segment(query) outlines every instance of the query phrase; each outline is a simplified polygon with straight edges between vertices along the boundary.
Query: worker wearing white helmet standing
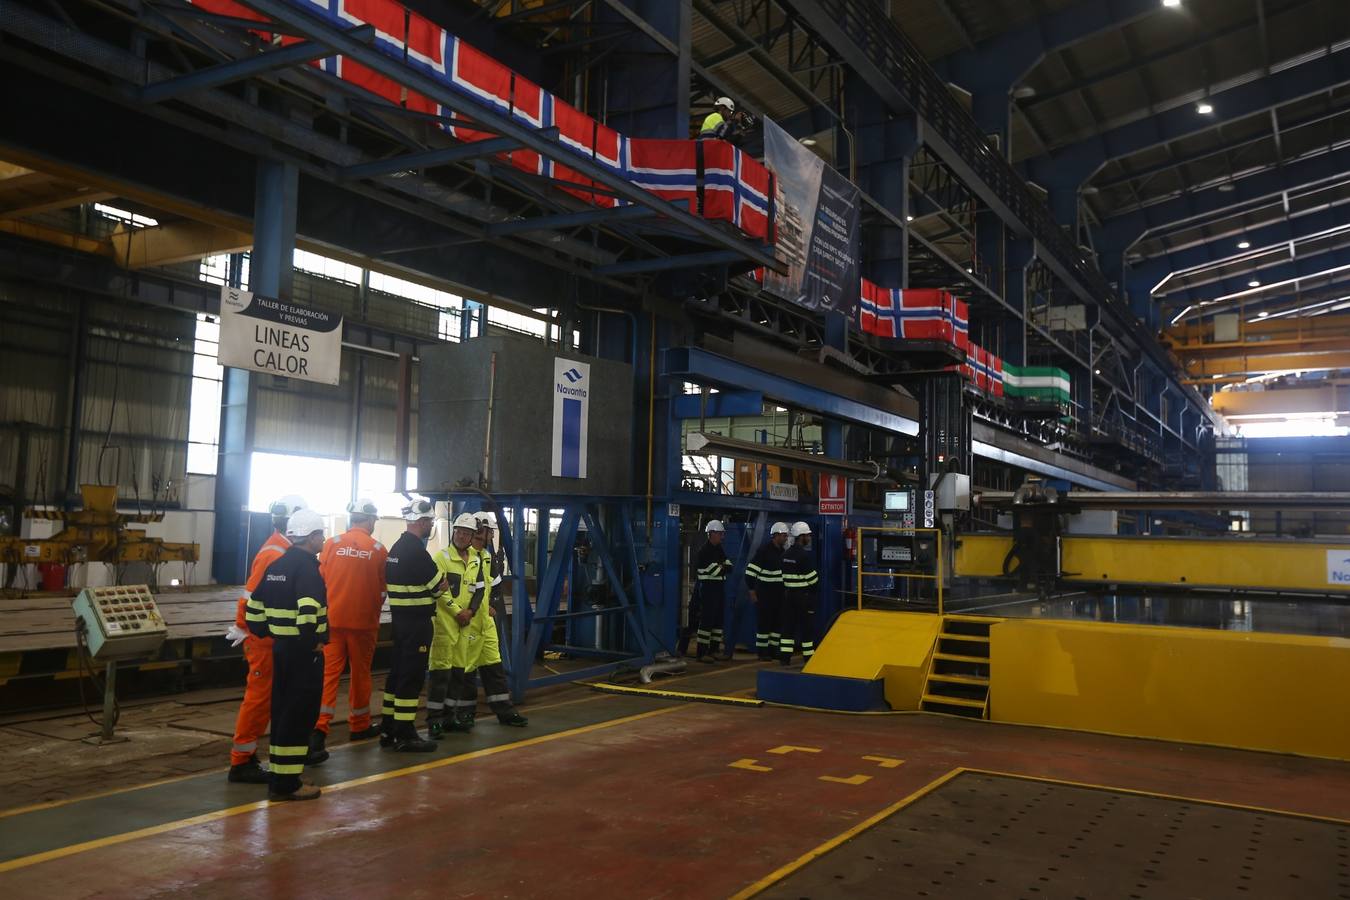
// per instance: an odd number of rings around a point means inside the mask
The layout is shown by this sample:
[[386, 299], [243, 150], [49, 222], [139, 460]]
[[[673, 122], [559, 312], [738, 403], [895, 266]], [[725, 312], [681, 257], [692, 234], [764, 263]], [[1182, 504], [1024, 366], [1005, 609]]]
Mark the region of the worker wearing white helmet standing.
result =
[[317, 557], [324, 544], [324, 522], [316, 512], [302, 509], [290, 515], [285, 531], [291, 546], [267, 567], [261, 583], [250, 595], [246, 605], [246, 618], [250, 632], [258, 638], [272, 638], [273, 667], [269, 759], [270, 776], [269, 801], [312, 800], [319, 796], [319, 789], [302, 781], [301, 775], [310, 754], [309, 737], [318, 716], [323, 686], [324, 664], [323, 645], [328, 641], [327, 596]]
[[735, 114], [735, 105], [731, 98], [723, 96], [718, 98], [715, 102], [713, 112], [706, 116], [700, 129], [699, 139], [726, 139], [730, 126], [729, 118]]
[[780, 661], [783, 665], [790, 665], [795, 646], [799, 646], [803, 657], [809, 661], [814, 652], [816, 626], [815, 617], [818, 600], [818, 576], [814, 553], [811, 547], [812, 537], [810, 526], [805, 522], [796, 522], [791, 528], [792, 545], [783, 553], [782, 566], [784, 595], [781, 620]]
[[781, 640], [780, 622], [783, 597], [783, 558], [790, 529], [786, 522], [776, 522], [771, 526], [769, 539], [759, 548], [746, 568], [745, 577], [750, 599], [755, 606], [757, 627], [756, 645], [760, 660], [772, 660], [778, 656]]
[[722, 545], [725, 529], [721, 521], [713, 519], [704, 527], [707, 539], [698, 552], [695, 563], [699, 595], [699, 623], [697, 653], [698, 661], [709, 664], [714, 663], [717, 651], [723, 640], [723, 626], [726, 577], [731, 568], [731, 564]]
[[393, 643], [392, 661], [385, 684], [381, 722], [381, 745], [402, 752], [431, 752], [437, 748], [433, 741], [423, 739], [416, 729], [415, 722], [422, 687], [425, 680], [433, 632], [432, 622], [438, 597], [447, 587], [447, 582], [425, 547], [434, 527], [434, 505], [426, 499], [416, 499], [402, 510], [407, 529], [389, 550], [386, 562], [386, 591], [392, 619]]

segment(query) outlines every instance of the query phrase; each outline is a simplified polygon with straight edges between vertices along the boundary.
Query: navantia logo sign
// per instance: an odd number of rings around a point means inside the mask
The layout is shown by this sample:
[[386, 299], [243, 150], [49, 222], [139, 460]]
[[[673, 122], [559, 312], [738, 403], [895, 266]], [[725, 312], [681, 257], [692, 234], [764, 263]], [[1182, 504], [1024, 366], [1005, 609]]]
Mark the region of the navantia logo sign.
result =
[[584, 376], [577, 368], [573, 367], [563, 373], [563, 375], [571, 384], [575, 384], [583, 379]]
[[1350, 549], [1343, 548], [1339, 549], [1326, 551], [1327, 563], [1327, 584], [1332, 585], [1342, 585], [1350, 587]]

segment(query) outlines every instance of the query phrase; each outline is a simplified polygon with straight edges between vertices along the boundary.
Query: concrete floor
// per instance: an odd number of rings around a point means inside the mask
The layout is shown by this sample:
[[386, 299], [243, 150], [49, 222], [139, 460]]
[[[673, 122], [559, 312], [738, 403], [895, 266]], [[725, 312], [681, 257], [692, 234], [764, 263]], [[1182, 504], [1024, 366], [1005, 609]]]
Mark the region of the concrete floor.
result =
[[[1001, 725], [924, 715], [838, 715], [771, 707], [748, 708], [571, 691], [536, 704], [524, 733], [482, 720], [473, 735], [448, 738], [437, 754], [410, 758], [367, 744], [340, 747], [313, 776], [327, 790], [316, 803], [268, 806], [257, 787], [227, 784], [219, 771], [137, 788], [138, 773], [87, 783], [87, 793], [120, 792], [0, 814], [0, 889], [16, 897], [296, 896], [517, 897], [722, 897], [782, 889], [780, 881], [849, 848], [848, 838], [867, 823], [879, 824], [962, 774], [1001, 773], [1326, 817], [1347, 816], [1350, 764]], [[755, 663], [703, 671], [671, 688], [733, 695], [753, 686]], [[966, 841], [984, 822], [951, 817], [935, 841]], [[1335, 869], [1346, 884], [1346, 822], [1331, 843], [1341, 855], [1306, 863]], [[849, 896], [826, 885], [811, 896]], [[903, 874], [889, 884], [912, 896]], [[1163, 882], [1149, 896], [1169, 895]], [[988, 886], [987, 895], [1012, 897]]]

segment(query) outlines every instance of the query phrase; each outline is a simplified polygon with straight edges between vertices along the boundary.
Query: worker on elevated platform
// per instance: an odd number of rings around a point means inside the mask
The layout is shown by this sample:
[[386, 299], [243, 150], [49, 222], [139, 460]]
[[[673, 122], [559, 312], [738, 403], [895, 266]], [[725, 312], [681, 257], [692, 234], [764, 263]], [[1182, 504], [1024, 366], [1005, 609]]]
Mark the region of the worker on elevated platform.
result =
[[437, 747], [433, 741], [423, 739], [416, 729], [415, 721], [432, 642], [436, 598], [446, 589], [446, 581], [425, 545], [434, 527], [434, 505], [427, 500], [417, 499], [402, 510], [407, 529], [389, 551], [386, 563], [386, 589], [391, 613], [393, 637], [393, 656], [385, 684], [380, 730], [382, 747], [391, 747], [398, 752], [432, 752]]
[[790, 665], [796, 647], [800, 647], [801, 653], [807, 662], [814, 654], [816, 628], [815, 617], [818, 602], [819, 582], [814, 553], [811, 548], [812, 538], [810, 526], [805, 522], [796, 522], [790, 530], [793, 543], [784, 552], [782, 563], [784, 596], [781, 619], [780, 662], [785, 666]]
[[316, 512], [301, 509], [290, 516], [286, 529], [291, 546], [266, 568], [261, 584], [251, 593], [246, 605], [246, 620], [253, 635], [272, 639], [273, 667], [271, 708], [273, 717], [269, 746], [270, 784], [268, 798], [273, 801], [315, 800], [320, 794], [318, 787], [303, 782], [301, 776], [310, 751], [307, 741], [317, 717], [322, 695], [324, 666], [323, 644], [328, 640], [326, 592], [317, 557], [324, 544], [324, 522]]
[[325, 743], [335, 711], [339, 682], [344, 669], [350, 668], [349, 703], [349, 733], [351, 741], [359, 741], [378, 737], [381, 732], [370, 723], [371, 665], [377, 641], [381, 609], [385, 599], [385, 573], [388, 550], [372, 537], [379, 510], [371, 499], [362, 499], [348, 505], [349, 529], [327, 541], [320, 555], [320, 569], [328, 590], [330, 638], [325, 647], [325, 669], [323, 699], [315, 729], [310, 738], [310, 765], [327, 758]]
[[[437, 600], [435, 643], [433, 647], [433, 680], [428, 703], [429, 729], [433, 736], [449, 731], [467, 732], [472, 726], [476, 694], [467, 678], [467, 669], [476, 665], [484, 631], [491, 623], [486, 597], [489, 562], [473, 544], [479, 526], [477, 517], [470, 513], [463, 513], [454, 520], [451, 545], [436, 554], [436, 564], [449, 585]], [[436, 700], [444, 700], [439, 722], [434, 719]]]
[[245, 692], [236, 720], [228, 779], [232, 783], [269, 784], [269, 773], [260, 766], [256, 753], [258, 739], [267, 731], [270, 718], [273, 664], [271, 638], [254, 636], [248, 629], [246, 604], [250, 593], [259, 587], [267, 567], [281, 557], [291, 544], [285, 535], [289, 517], [306, 506], [305, 502], [296, 496], [273, 502], [269, 507], [273, 531], [252, 560], [244, 594], [238, 599], [235, 623], [226, 635], [236, 645], [242, 642], [244, 655], [248, 668]]
[[501, 724], [513, 727], [526, 727], [529, 721], [518, 713], [511, 702], [507, 675], [501, 659], [499, 623], [504, 620], [504, 604], [500, 600], [501, 576], [504, 554], [496, 555], [493, 539], [496, 518], [490, 513], [482, 513], [477, 517], [478, 527], [471, 545], [483, 561], [483, 576], [486, 587], [486, 616], [476, 613], [469, 626], [470, 639], [463, 647], [464, 670], [463, 695], [457, 709], [461, 726], [473, 727], [477, 702], [476, 676], [482, 683], [486, 701]]
[[697, 554], [695, 564], [699, 594], [698, 661], [708, 664], [714, 663], [718, 649], [724, 639], [723, 627], [726, 577], [731, 568], [731, 564], [722, 545], [726, 529], [720, 520], [712, 519], [705, 526], [706, 541]]
[[718, 98], [715, 102], [713, 111], [706, 116], [700, 129], [699, 139], [726, 139], [730, 126], [728, 119], [735, 114], [735, 104], [731, 98], [723, 96]]
[[759, 659], [766, 661], [776, 658], [780, 651], [781, 636], [779, 624], [783, 599], [783, 556], [790, 528], [785, 522], [776, 522], [771, 527], [769, 540], [763, 543], [747, 566], [745, 577], [749, 598], [755, 607], [757, 626], [756, 645]]

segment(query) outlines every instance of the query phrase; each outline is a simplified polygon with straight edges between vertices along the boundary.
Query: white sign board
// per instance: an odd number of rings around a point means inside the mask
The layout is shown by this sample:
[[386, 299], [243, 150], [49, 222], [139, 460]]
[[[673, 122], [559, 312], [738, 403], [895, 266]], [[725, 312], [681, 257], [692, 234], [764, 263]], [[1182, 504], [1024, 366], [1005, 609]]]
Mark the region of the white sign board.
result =
[[1328, 585], [1350, 585], [1350, 552], [1344, 549], [1326, 550], [1327, 581]]
[[313, 310], [293, 303], [255, 295], [251, 292], [222, 287], [219, 359], [221, 365], [338, 386], [340, 379], [342, 329], [343, 317], [335, 313]]
[[553, 383], [552, 476], [583, 479], [587, 477], [587, 449], [590, 383], [590, 364], [555, 356]]
[[769, 496], [771, 499], [795, 502], [799, 500], [799, 491], [797, 485], [777, 482], [771, 482], [769, 485]]

